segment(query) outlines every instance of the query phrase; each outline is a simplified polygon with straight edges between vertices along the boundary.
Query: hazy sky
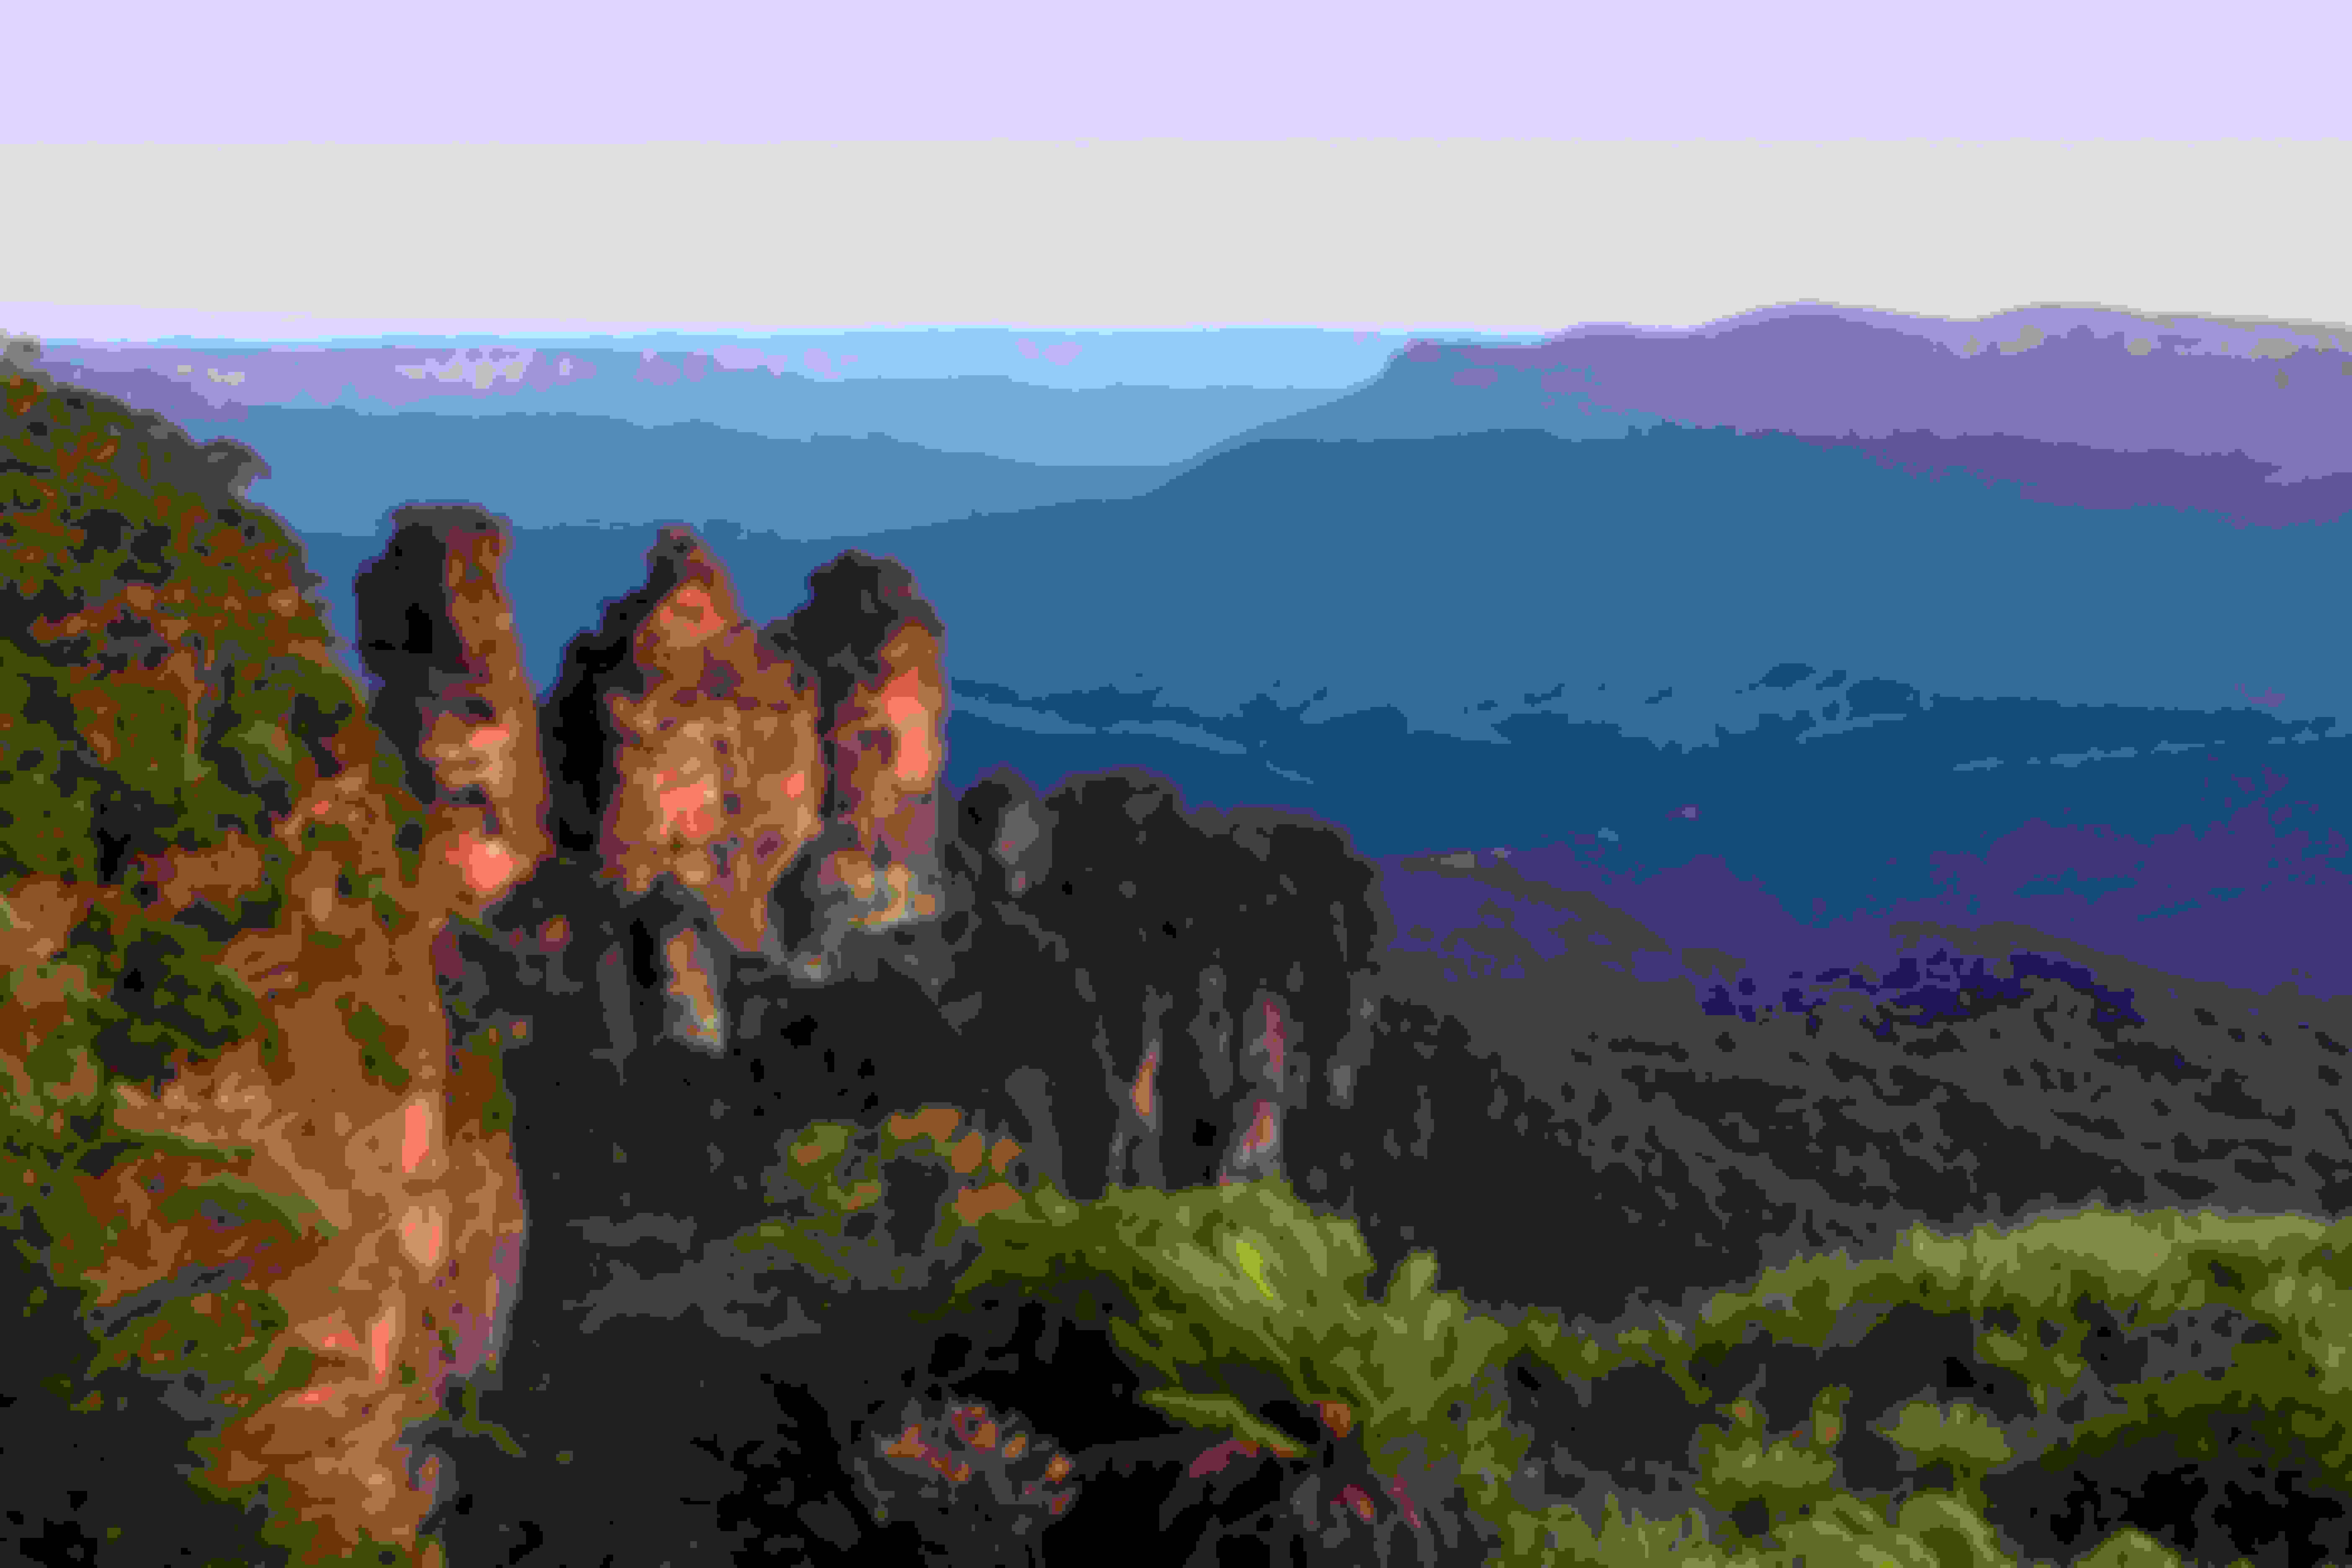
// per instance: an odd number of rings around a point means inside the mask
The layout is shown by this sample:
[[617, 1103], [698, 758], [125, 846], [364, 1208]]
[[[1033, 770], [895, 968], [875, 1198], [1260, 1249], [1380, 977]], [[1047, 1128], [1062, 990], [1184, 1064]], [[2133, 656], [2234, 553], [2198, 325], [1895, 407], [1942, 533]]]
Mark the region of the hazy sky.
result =
[[1591, 320], [1682, 325], [1797, 298], [1959, 315], [2048, 301], [2352, 322], [2352, 281], [2337, 237], [2352, 145], [2352, 6], [2315, 0], [2199, 4], [1982, 0], [1967, 7], [1849, 3], [1507, 5], [1486, 1], [845, 5], [410, 4], [373, 9], [233, 0], [203, 7], [112, 6], [97, 40], [73, 6], [14, 11], [5, 166], [14, 206], [45, 239], [0, 255], [0, 325], [64, 335], [142, 335], [162, 330], [294, 336], [428, 325], [476, 330], [1273, 324], [1544, 331]]

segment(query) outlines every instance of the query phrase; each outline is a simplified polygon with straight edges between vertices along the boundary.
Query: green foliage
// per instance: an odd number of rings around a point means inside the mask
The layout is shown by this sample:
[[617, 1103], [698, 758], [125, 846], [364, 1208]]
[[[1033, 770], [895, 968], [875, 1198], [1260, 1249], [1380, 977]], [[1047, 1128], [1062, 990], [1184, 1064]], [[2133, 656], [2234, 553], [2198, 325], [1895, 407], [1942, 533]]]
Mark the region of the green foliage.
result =
[[1967, 1403], [1942, 1405], [1922, 1401], [1906, 1405], [1885, 1431], [1888, 1438], [1921, 1463], [1942, 1463], [1963, 1476], [2003, 1464], [2012, 1458], [2011, 1448], [1994, 1422]]
[[[91, 1049], [110, 1072], [136, 1080], [152, 1079], [169, 1060], [198, 1063], [211, 1059], [242, 1038], [258, 1038], [268, 1055], [283, 1047], [271, 1019], [250, 991], [218, 962], [225, 942], [194, 924], [166, 916], [93, 907], [70, 934], [68, 951], [85, 963], [105, 993], [92, 997], [87, 1015]], [[248, 899], [247, 909], [267, 901]]]
[[2179, 1568], [2179, 1559], [2143, 1532], [2128, 1528], [2118, 1531], [2083, 1560], [2078, 1568]]
[[[858, 1284], [903, 1289], [926, 1285], [967, 1263], [980, 1249], [973, 1221], [986, 1207], [1015, 1199], [1020, 1188], [1007, 1172], [1006, 1142], [966, 1123], [953, 1109], [936, 1108], [863, 1128], [833, 1122], [812, 1124], [793, 1141], [784, 1170], [793, 1189], [776, 1217], [733, 1238], [732, 1247], [746, 1258], [775, 1257], [838, 1291]], [[910, 1247], [902, 1238], [919, 1226], [919, 1237]]]
[[1815, 1399], [1811, 1426], [1814, 1438], [1763, 1442], [1761, 1413], [1747, 1401], [1724, 1408], [1729, 1424], [1700, 1434], [1702, 1473], [1697, 1491], [1706, 1501], [1727, 1511], [1750, 1502], [1762, 1503], [1769, 1518], [1779, 1521], [1806, 1504], [1822, 1502], [1836, 1493], [1837, 1463], [1832, 1456], [1843, 1405], [1843, 1390], [1831, 1390]]
[[96, 874], [97, 854], [94, 832], [98, 784], [89, 770], [60, 768], [62, 763], [79, 755], [82, 744], [72, 725], [72, 711], [58, 694], [56, 675], [11, 645], [0, 644], [0, 877], [88, 879]]
[[372, 1006], [347, 995], [336, 999], [338, 1007], [352, 1037], [360, 1043], [362, 1073], [369, 1080], [396, 1090], [405, 1089], [413, 1075], [398, 1062], [388, 1038], [388, 1024]]
[[58, 1115], [84, 1110], [95, 1100], [103, 1075], [96, 1071], [100, 1020], [109, 1005], [91, 989], [86, 969], [54, 956], [0, 974], [0, 1005], [5, 1005], [28, 986], [53, 986], [73, 1009], [66, 1023], [28, 1042], [21, 1058], [23, 1071], [6, 1073], [6, 1114], [31, 1128], [46, 1128]]
[[[2184, 1312], [2226, 1305], [2273, 1331], [2246, 1336], [2225, 1375], [2122, 1382], [2106, 1388], [2125, 1410], [2073, 1423], [2053, 1437], [2003, 1425], [1970, 1405], [1909, 1401], [1876, 1426], [1917, 1462], [1949, 1469], [1955, 1490], [1916, 1495], [1888, 1522], [1864, 1528], [1836, 1495], [1822, 1448], [1840, 1430], [1829, 1389], [1815, 1402], [1811, 1441], [1764, 1442], [1760, 1410], [1744, 1404], [1718, 1407], [1731, 1420], [1698, 1444], [1707, 1461], [1700, 1493], [1719, 1507], [1760, 1500], [1773, 1519], [1768, 1540], [1808, 1561], [1916, 1561], [1948, 1563], [2005, 1563], [1983, 1514], [1988, 1479], [2031, 1464], [2064, 1471], [2136, 1437], [2168, 1436], [2184, 1458], [2212, 1457], [2212, 1414], [2307, 1439], [2305, 1468], [2341, 1491], [2348, 1480], [2341, 1415], [2347, 1333], [2345, 1229], [2300, 1219], [2170, 1213], [2142, 1216], [2094, 1211], [1952, 1237], [1915, 1228], [1883, 1258], [1803, 1258], [1703, 1303], [1692, 1329], [1629, 1330], [1607, 1341], [1537, 1321], [1525, 1336], [1529, 1349], [1565, 1375], [1597, 1379], [1633, 1366], [1656, 1366], [1696, 1399], [1723, 1353], [1759, 1331], [1785, 1343], [1864, 1342], [1891, 1321], [1886, 1310], [1904, 1303], [1973, 1322], [1983, 1360], [2025, 1377], [2035, 1407], [2047, 1411], [2086, 1371], [2084, 1308], [2107, 1302], [2156, 1328]], [[1555, 1515], [1538, 1527], [1523, 1519], [1513, 1540], [1547, 1542], [1578, 1562], [1585, 1551], [1649, 1552], [1655, 1541], [1603, 1547], [1578, 1524]], [[2151, 1542], [2115, 1547], [2115, 1561], [2136, 1562]], [[1910, 1536], [1927, 1558], [1895, 1543], [1887, 1530]]]
[[1435, 1257], [1419, 1252], [1402, 1262], [1380, 1298], [1368, 1293], [1375, 1262], [1359, 1233], [1345, 1220], [1315, 1215], [1278, 1181], [1260, 1181], [1176, 1194], [1117, 1188], [1094, 1204], [1076, 1205], [1047, 1188], [982, 1223], [984, 1252], [957, 1285], [959, 1300], [1003, 1285], [1056, 1301], [1081, 1317], [1108, 1302], [1110, 1336], [1137, 1369], [1158, 1380], [1141, 1398], [1177, 1420], [1284, 1452], [1297, 1450], [1275, 1406], [1346, 1405], [1374, 1467], [1387, 1474], [1412, 1463], [1457, 1475], [1473, 1501], [1497, 1504], [1528, 1442], [1507, 1419], [1498, 1370], [1515, 1347], [1514, 1331], [1468, 1310], [1458, 1295], [1437, 1289]]
[[1903, 1502], [1895, 1522], [1899, 1530], [1929, 1550], [1936, 1568], [1988, 1568], [2006, 1562], [1989, 1524], [1976, 1509], [1948, 1494], [1923, 1493]]
[[[458, 1431], [467, 1435], [486, 1437], [510, 1458], [521, 1458], [524, 1452], [520, 1445], [503, 1426], [485, 1416], [481, 1412], [478, 1392], [468, 1384], [453, 1384], [446, 1405]], [[455, 1335], [444, 1329], [445, 1348], [455, 1351]]]
[[[2309, 1222], [2175, 1215], [2149, 1223], [2095, 1212], [1954, 1237], [1915, 1229], [1881, 1258], [1804, 1258], [1704, 1303], [1688, 1326], [1665, 1320], [1598, 1337], [1539, 1314], [1507, 1326], [1438, 1289], [1434, 1255], [1413, 1253], [1375, 1293], [1370, 1251], [1346, 1220], [1313, 1214], [1278, 1180], [1177, 1193], [1118, 1189], [1082, 1205], [1043, 1184], [1022, 1184], [978, 1218], [958, 1218], [941, 1198], [920, 1259], [898, 1252], [885, 1229], [856, 1223], [889, 1206], [893, 1186], [924, 1167], [987, 1178], [950, 1124], [901, 1117], [873, 1130], [819, 1123], [795, 1141], [789, 1211], [736, 1240], [846, 1292], [915, 1283], [959, 1263], [948, 1312], [1008, 1290], [1099, 1327], [1146, 1380], [1140, 1400], [1178, 1423], [1296, 1456], [1300, 1408], [1344, 1404], [1374, 1465], [1386, 1472], [1415, 1460], [1457, 1479], [1465, 1501], [1496, 1531], [1497, 1563], [1685, 1563], [1993, 1568], [2013, 1563], [1985, 1515], [1984, 1478], [2038, 1458], [2055, 1463], [2116, 1435], [2246, 1395], [2243, 1385], [2200, 1379], [2124, 1388], [2132, 1414], [2080, 1425], [2059, 1445], [2032, 1443], [1967, 1403], [1906, 1402], [1873, 1425], [1918, 1464], [1949, 1468], [1955, 1486], [1874, 1503], [1842, 1491], [1834, 1452], [1849, 1427], [1847, 1388], [1818, 1389], [1798, 1429], [1775, 1437], [1757, 1400], [1719, 1403], [1705, 1422], [1711, 1365], [1759, 1327], [1799, 1343], [1869, 1337], [1900, 1302], [1971, 1317], [1991, 1360], [2031, 1366], [2045, 1396], [2084, 1369], [2074, 1302], [2087, 1297], [2176, 1310], [2224, 1299], [2282, 1326], [2280, 1340], [2244, 1347], [2276, 1358], [2281, 1420], [2315, 1427], [2325, 1415], [2313, 1369], [2338, 1365], [2344, 1328], [2336, 1230]], [[1642, 1519], [1610, 1500], [1597, 1527], [1569, 1506], [1525, 1507], [1505, 1487], [1530, 1445], [1499, 1390], [1502, 1367], [1524, 1351], [1583, 1384], [1642, 1366], [1667, 1373], [1693, 1404], [1701, 1498], [1721, 1510], [1761, 1503], [1769, 1528], [1744, 1545], [1714, 1544], [1701, 1518]], [[2092, 1559], [2106, 1564], [2179, 1564], [2147, 1538], [2125, 1531]]]
[[233, 1286], [198, 1297], [173, 1297], [100, 1339], [86, 1376], [118, 1367], [183, 1378], [194, 1372], [215, 1388], [247, 1380], [268, 1352], [268, 1341], [287, 1325], [284, 1312], [266, 1289]]
[[218, 1216], [215, 1223], [236, 1226], [272, 1225], [291, 1237], [325, 1237], [334, 1235], [334, 1226], [312, 1202], [300, 1195], [262, 1186], [237, 1175], [226, 1173], [195, 1177], [167, 1194], [156, 1205], [159, 1216], [172, 1224], [192, 1218], [200, 1207], [208, 1207]]

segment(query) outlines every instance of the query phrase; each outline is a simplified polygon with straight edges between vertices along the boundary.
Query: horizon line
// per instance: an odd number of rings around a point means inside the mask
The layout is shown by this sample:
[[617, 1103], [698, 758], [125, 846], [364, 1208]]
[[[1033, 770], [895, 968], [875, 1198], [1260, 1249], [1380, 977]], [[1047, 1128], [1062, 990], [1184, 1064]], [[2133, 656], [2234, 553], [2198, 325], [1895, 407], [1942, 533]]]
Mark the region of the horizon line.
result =
[[[2293, 317], [2042, 300], [1968, 314], [1879, 305], [1849, 304], [1810, 297], [1737, 310], [1692, 322], [1645, 322], [1595, 319], [1542, 328], [1438, 324], [1412, 326], [1245, 321], [1208, 324], [1045, 325], [997, 322], [764, 326], [677, 323], [519, 322], [509, 326], [430, 320], [377, 322], [365, 318], [319, 318], [252, 312], [186, 310], [131, 307], [124, 313], [174, 318], [320, 321], [357, 329], [362, 322], [381, 330], [336, 331], [301, 338], [182, 331], [149, 337], [41, 331], [16, 318], [62, 308], [47, 303], [0, 302], [0, 336], [72, 345], [310, 347], [406, 346], [399, 339], [411, 335], [441, 342], [482, 342], [567, 346], [657, 340], [749, 342], [802, 338], [981, 333], [1069, 337], [1197, 336], [1227, 333], [1307, 334], [1415, 342], [1481, 340], [1496, 342], [1538, 343], [1590, 331], [1629, 331], [1647, 335], [1696, 335], [1790, 314], [1821, 313], [1952, 326], [1977, 325], [2035, 312], [2081, 312], [2150, 322], [2352, 336], [2352, 324]], [[96, 314], [87, 307], [61, 307], [79, 313]]]

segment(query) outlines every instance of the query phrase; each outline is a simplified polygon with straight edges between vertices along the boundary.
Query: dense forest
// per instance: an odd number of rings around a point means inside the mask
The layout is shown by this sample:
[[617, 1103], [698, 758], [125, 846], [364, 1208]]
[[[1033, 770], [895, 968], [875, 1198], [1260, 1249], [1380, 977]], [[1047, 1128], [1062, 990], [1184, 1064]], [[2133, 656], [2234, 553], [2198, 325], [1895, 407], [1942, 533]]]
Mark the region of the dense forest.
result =
[[[1396, 984], [1376, 870], [1328, 823], [1194, 804], [1142, 772], [940, 787], [953, 626], [895, 563], [850, 552], [812, 576], [803, 608], [769, 626], [744, 623], [722, 563], [679, 531], [574, 641], [543, 699], [523, 681], [502, 585], [531, 542], [475, 507], [404, 508], [361, 580], [357, 684], [340, 667], [295, 533], [242, 496], [255, 455], [26, 372], [9, 374], [0, 461], [0, 919], [10, 1354], [0, 1375], [1, 1535], [34, 1563], [918, 1562], [1612, 1562], [1685, 1538], [1764, 1561], [2126, 1560], [2315, 1564], [2352, 1550], [2334, 1384], [2241, 1258], [2177, 1300], [2119, 1297], [2116, 1254], [2060, 1272], [2040, 1340], [1977, 1286], [1892, 1302], [1842, 1339], [1780, 1338], [1720, 1304], [1782, 1267], [1924, 1258], [1906, 1234], [2179, 1208], [2325, 1218], [2342, 1208], [2352, 1137], [2333, 1102], [2343, 1047], [2319, 1029], [2161, 1028], [2079, 975], [2026, 965], [1929, 1008], [1869, 994], [1859, 1010], [1698, 1017], [1669, 1038], [1601, 1037], [1562, 996], [1538, 1060]], [[2259, 1254], [2332, 1303], [2335, 1243], [2294, 1232]], [[1772, 1435], [1806, 1482], [1727, 1482], [1723, 1447]], [[1917, 1400], [1967, 1405], [1983, 1435], [1937, 1448], [1896, 1418]], [[2168, 1403], [2135, 1391], [2261, 1365], [2253, 1395]]]

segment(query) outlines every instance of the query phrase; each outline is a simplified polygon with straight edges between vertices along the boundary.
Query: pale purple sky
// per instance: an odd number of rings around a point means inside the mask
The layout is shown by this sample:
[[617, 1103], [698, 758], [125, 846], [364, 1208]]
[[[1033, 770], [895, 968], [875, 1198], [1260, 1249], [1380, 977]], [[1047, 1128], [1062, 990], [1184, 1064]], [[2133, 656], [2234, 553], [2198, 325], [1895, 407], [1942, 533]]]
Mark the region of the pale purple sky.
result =
[[1824, 0], [1514, 4], [1487, 0], [858, 0], [731, 5], [599, 0], [415, 0], [364, 5], [278, 0], [108, 5], [100, 36], [71, 0], [16, 0], [10, 8], [10, 135], [36, 140], [490, 142], [1384, 137], [1562, 138], [2315, 138], [2346, 134], [2352, 7], [2329, 0], [1977, 0], [1966, 5]]
[[378, 331], [767, 331], [1002, 325], [1040, 330], [1264, 325], [1544, 332], [1595, 321], [1684, 327], [1798, 300], [1962, 317], [2042, 302], [2352, 323], [2335, 189], [2352, 168], [2352, 2], [2006, 0], [1935, 6], [1843, 0], [1506, 5], [1488, 0], [1192, 0], [1149, 8], [1106, 0], [830, 0], [824, 5], [412, 0], [366, 8], [311, 0], [113, 5], [98, 37], [70, 0], [15, 0], [6, 24], [11, 84], [0, 155], [14, 199], [63, 242], [14, 248], [0, 266], [0, 328], [60, 336], [327, 336]]

